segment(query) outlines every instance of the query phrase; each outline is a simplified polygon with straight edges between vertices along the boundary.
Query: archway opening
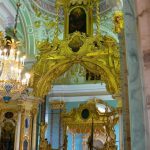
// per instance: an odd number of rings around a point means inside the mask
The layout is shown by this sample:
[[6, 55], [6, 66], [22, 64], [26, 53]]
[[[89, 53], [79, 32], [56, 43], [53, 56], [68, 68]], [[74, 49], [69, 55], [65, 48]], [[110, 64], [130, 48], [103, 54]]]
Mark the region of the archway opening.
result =
[[15, 132], [15, 126], [11, 121], [8, 121], [4, 122], [4, 123], [2, 127], [1, 136], [0, 144], [1, 150], [14, 150], [14, 146]]

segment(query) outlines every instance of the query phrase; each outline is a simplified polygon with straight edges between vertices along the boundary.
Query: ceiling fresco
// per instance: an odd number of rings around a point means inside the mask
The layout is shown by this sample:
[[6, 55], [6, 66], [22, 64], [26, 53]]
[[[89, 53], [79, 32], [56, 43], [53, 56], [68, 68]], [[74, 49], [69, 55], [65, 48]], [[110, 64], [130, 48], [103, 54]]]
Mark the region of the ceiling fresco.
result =
[[[33, 13], [36, 15], [32, 16], [32, 21], [33, 19], [35, 29], [42, 29], [39, 31], [43, 30], [43, 32], [37, 36], [41, 38], [39, 39], [47, 38], [51, 39], [53, 38], [55, 23], [55, 8], [54, 1], [42, 0], [32, 0], [30, 4], [32, 8], [33, 9], [29, 11], [35, 12]], [[104, 0], [100, 1], [100, 6], [101, 22], [101, 26], [100, 26], [102, 34], [108, 34], [112, 36], [117, 40], [117, 36], [113, 33], [113, 29], [112, 16], [115, 10], [117, 9], [121, 9], [121, 2], [119, 1], [113, 1], [113, 2], [110, 0]], [[59, 13], [59, 33], [60, 33], [59, 37], [62, 38], [63, 38], [63, 34], [62, 34], [64, 29], [63, 28], [64, 21], [63, 17], [63, 13], [61, 10]], [[94, 28], [96, 28], [95, 26], [94, 24]], [[44, 27], [45, 31], [43, 29]], [[43, 34], [43, 38], [42, 36]]]

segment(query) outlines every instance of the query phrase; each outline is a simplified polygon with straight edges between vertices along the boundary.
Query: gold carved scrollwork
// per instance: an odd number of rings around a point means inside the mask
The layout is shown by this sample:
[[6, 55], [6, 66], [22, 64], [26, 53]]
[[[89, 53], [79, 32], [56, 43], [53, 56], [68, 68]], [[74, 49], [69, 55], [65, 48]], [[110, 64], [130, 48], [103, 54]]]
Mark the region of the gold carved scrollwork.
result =
[[95, 0], [57, 0], [56, 3], [57, 6], [64, 5], [70, 6], [71, 5], [79, 5], [84, 4], [82, 5], [92, 4], [90, 3], [97, 1]]
[[[79, 108], [75, 109], [75, 108], [70, 111], [72, 112], [65, 112], [62, 114], [62, 118], [63, 124], [65, 127], [69, 127], [69, 129], [70, 129], [76, 133], [85, 133], [90, 132], [92, 120], [93, 117], [94, 122], [94, 126], [95, 130], [104, 131], [105, 129], [103, 128], [105, 124], [107, 126], [109, 121], [110, 124], [108, 124], [112, 127], [117, 123], [119, 118], [118, 113], [118, 112], [116, 109], [112, 108], [109, 106], [107, 106], [107, 104], [101, 100], [97, 99], [98, 100], [91, 100], [89, 101], [85, 104], [80, 104]], [[101, 104], [107, 107], [105, 112], [100, 112], [97, 107], [96, 104]], [[84, 119], [81, 114], [84, 109], [88, 109], [89, 111], [89, 116], [86, 118], [88, 119]]]
[[[68, 130], [73, 133], [77, 133], [90, 134], [91, 132], [91, 126], [93, 122], [93, 134], [101, 134], [105, 135], [104, 141], [105, 141], [103, 150], [116, 150], [116, 137], [114, 129], [114, 127], [117, 123], [119, 119], [118, 110], [113, 108], [109, 106], [103, 101], [99, 99], [93, 99], [95, 100], [91, 100], [84, 104], [80, 104], [79, 108], [75, 108], [73, 109], [69, 112], [63, 112], [62, 115], [62, 119], [64, 131]], [[106, 111], [101, 112], [96, 105], [98, 104], [102, 104], [101, 105], [105, 106], [104, 109]], [[83, 116], [82, 114], [83, 110], [88, 110], [89, 114], [88, 116]]]
[[[88, 70], [98, 75], [101, 75], [101, 78], [102, 82], [106, 83], [107, 89], [111, 94], [119, 94], [120, 92], [120, 57], [118, 45], [116, 41], [112, 38], [107, 36], [101, 36], [99, 35], [90, 37], [86, 37], [86, 35], [78, 32], [75, 32], [68, 37], [68, 39], [62, 40], [64, 41], [58, 39], [54, 39], [54, 41], [50, 42], [46, 40], [38, 43], [37, 46], [40, 51], [37, 59], [37, 63], [33, 66], [31, 84], [34, 89], [34, 93], [36, 96], [40, 96], [42, 97], [47, 94], [51, 87], [51, 82], [57, 78], [69, 69], [73, 64], [78, 63], [82, 65]], [[72, 48], [71, 43], [73, 43], [73, 45], [78, 44], [78, 46], [79, 50], [75, 52], [73, 52]], [[82, 44], [79, 44], [80, 40]]]

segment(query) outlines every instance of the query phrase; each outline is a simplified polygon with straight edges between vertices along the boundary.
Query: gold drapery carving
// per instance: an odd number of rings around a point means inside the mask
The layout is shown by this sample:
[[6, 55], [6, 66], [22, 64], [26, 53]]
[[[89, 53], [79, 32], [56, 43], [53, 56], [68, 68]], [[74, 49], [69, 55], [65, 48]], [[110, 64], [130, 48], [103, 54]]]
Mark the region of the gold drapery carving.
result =
[[[106, 83], [106, 87], [108, 91], [112, 94], [120, 94], [120, 57], [118, 45], [116, 41], [112, 38], [108, 36], [97, 35], [90, 37], [86, 37], [86, 35], [79, 32], [75, 32], [69, 36], [68, 39], [60, 40], [56, 37], [51, 43], [47, 40], [43, 41], [37, 43], [37, 46], [40, 51], [39, 55], [37, 59], [37, 63], [33, 66], [31, 84], [34, 89], [34, 95], [42, 97], [47, 94], [51, 87], [51, 82], [56, 79], [70, 68], [74, 64], [78, 63], [84, 66], [89, 71], [101, 76], [101, 81]], [[77, 45], [78, 51], [74, 53], [72, 49], [72, 44]]]

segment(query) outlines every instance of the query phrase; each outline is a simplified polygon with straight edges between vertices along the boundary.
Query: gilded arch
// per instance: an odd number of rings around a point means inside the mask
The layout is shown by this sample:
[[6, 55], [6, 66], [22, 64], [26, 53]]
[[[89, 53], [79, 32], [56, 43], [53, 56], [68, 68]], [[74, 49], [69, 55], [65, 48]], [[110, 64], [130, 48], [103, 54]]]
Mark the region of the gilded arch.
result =
[[[55, 39], [52, 43], [46, 40], [38, 43], [38, 48], [40, 51], [37, 62], [34, 66], [33, 69], [33, 74], [31, 84], [33, 86], [35, 95], [38, 96], [42, 97], [48, 93], [48, 91], [51, 87], [51, 81], [55, 79], [61, 75], [66, 71], [74, 64], [78, 63], [85, 67], [87, 69], [96, 74], [102, 75], [101, 76], [101, 81], [105, 83], [106, 83], [107, 89], [111, 94], [119, 94], [120, 92], [120, 58], [119, 51], [117, 43], [113, 38], [106, 36], [100, 36], [102, 35], [90, 37], [87, 38], [85, 34], [81, 34], [80, 32], [76, 32], [71, 35], [68, 39], [61, 41], [59, 39]], [[73, 52], [71, 46], [69, 46], [69, 42], [73, 42], [73, 44], [78, 44], [80, 40], [84, 43], [83, 44], [79, 46], [79, 51], [77, 52]]]

